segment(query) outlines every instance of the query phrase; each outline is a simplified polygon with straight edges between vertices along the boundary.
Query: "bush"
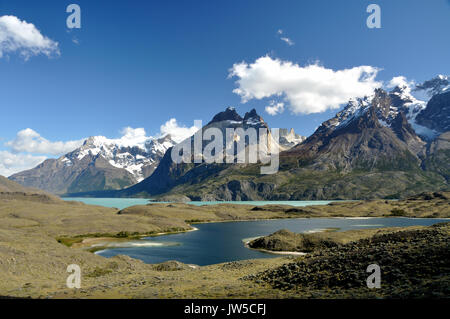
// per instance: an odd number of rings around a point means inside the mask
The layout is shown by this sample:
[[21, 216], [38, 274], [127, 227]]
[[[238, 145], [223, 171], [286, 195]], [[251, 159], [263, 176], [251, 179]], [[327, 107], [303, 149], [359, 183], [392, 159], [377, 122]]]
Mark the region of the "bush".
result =
[[406, 216], [407, 214], [407, 212], [402, 209], [395, 208], [391, 210], [391, 216], [400, 216], [398, 217]]

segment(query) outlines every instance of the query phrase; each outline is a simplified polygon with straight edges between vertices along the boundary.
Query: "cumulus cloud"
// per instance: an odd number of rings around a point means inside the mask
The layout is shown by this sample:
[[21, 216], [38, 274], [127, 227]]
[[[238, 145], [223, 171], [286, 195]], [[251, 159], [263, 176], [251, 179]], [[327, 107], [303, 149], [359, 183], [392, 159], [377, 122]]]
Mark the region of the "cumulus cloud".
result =
[[172, 138], [175, 142], [179, 143], [187, 138], [191, 136], [200, 129], [201, 128], [199, 128], [195, 126], [190, 127], [180, 126], [175, 118], [172, 118], [160, 127], [160, 132], [161, 136], [166, 136], [164, 135], [170, 134]]
[[28, 154], [15, 154], [8, 151], [0, 151], [0, 175], [8, 177], [14, 174], [24, 170], [29, 169], [36, 166], [45, 160], [47, 158], [44, 156], [36, 156]]
[[0, 58], [9, 53], [17, 53], [27, 60], [31, 57], [41, 54], [45, 55], [49, 57], [53, 55], [59, 55], [59, 50], [58, 43], [41, 34], [41, 33], [33, 24], [21, 20], [15, 16], [5, 15], [0, 17]]
[[125, 146], [144, 145], [147, 140], [151, 138], [146, 135], [146, 132], [144, 128], [140, 128], [124, 127], [120, 132], [122, 136], [119, 139], [115, 140], [111, 140], [114, 142], [118, 144], [118, 145]]
[[265, 107], [265, 110], [268, 114], [273, 115], [280, 114], [284, 112], [284, 103], [280, 102], [271, 101], [269, 105]]
[[259, 100], [276, 96], [283, 97], [288, 104], [289, 109], [296, 114], [304, 114], [319, 113], [331, 109], [337, 109], [351, 98], [363, 97], [372, 94], [375, 88], [379, 87], [383, 84], [374, 80], [380, 69], [370, 66], [360, 66], [349, 69], [337, 70], [329, 69], [317, 64], [302, 66], [290, 62], [265, 56], [259, 58], [253, 63], [249, 64], [245, 62], [234, 64], [229, 71], [229, 78], [237, 77], [237, 87], [233, 92], [241, 97], [242, 102], [245, 103], [253, 99]]
[[63, 141], [52, 142], [44, 138], [37, 132], [29, 128], [27, 128], [18, 132], [14, 140], [5, 143], [5, 145], [11, 148], [13, 152], [17, 153], [22, 152], [38, 154], [61, 155], [69, 152], [74, 150], [83, 144], [84, 139], [73, 141], [61, 142]]
[[[49, 141], [32, 129], [28, 128], [18, 132], [14, 140], [4, 143], [8, 150], [0, 150], [0, 175], [7, 176], [35, 167], [50, 156], [60, 156], [75, 150], [82, 145], [86, 139], [82, 139], [73, 141]], [[99, 140], [109, 143], [114, 143], [122, 147], [133, 146], [140, 146], [144, 147], [147, 141], [156, 137], [148, 136], [144, 128], [139, 128], [125, 127], [120, 132], [121, 136], [116, 139], [108, 139], [105, 137], [99, 137]], [[160, 127], [160, 132], [157, 137], [161, 137], [170, 134], [173, 140], [178, 143], [193, 135], [199, 128], [194, 126], [190, 127], [186, 127], [178, 124], [176, 119], [172, 118]]]

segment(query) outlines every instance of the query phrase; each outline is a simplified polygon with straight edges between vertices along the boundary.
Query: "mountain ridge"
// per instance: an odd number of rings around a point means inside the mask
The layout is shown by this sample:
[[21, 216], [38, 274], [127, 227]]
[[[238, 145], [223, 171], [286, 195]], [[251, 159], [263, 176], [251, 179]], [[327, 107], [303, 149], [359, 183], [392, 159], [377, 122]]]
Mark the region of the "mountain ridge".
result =
[[[181, 171], [179, 166], [166, 160], [161, 164], [166, 168], [160, 171], [157, 179], [153, 176], [139, 184], [144, 187], [125, 190], [120, 194], [128, 196], [151, 196], [188, 198], [192, 200], [277, 200], [397, 198], [424, 191], [448, 189], [449, 172], [448, 167], [448, 133], [437, 127], [428, 127], [421, 117], [432, 119], [438, 114], [449, 117], [448, 108], [431, 107], [436, 99], [445, 105], [450, 105], [450, 97], [446, 77], [437, 77], [437, 81], [431, 80], [421, 85], [417, 85], [415, 89], [432, 93], [429, 102], [418, 100], [411, 94], [411, 88], [407, 86], [396, 86], [389, 92], [379, 88], [370, 96], [352, 100], [332, 118], [326, 121], [306, 140], [290, 149], [280, 153], [280, 170], [277, 174], [266, 176], [259, 175], [259, 164], [224, 166], [220, 164], [210, 165], [184, 166]], [[154, 187], [171, 181], [162, 188]]]
[[103, 136], [95, 136], [87, 138], [82, 146], [56, 159], [48, 159], [32, 169], [14, 174], [8, 178], [25, 186], [39, 188], [55, 194], [62, 194], [74, 192], [120, 189], [136, 184], [152, 174], [166, 150], [176, 144], [169, 134], [160, 138], [141, 138], [136, 140], [131, 138], [109, 139]]

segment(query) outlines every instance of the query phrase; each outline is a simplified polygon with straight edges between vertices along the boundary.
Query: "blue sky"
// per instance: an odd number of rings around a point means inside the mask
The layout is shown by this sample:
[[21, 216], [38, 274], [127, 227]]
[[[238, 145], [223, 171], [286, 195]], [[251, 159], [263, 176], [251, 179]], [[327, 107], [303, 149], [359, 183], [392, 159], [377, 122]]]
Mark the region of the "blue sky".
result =
[[[234, 106], [242, 114], [254, 107], [272, 127], [292, 127], [301, 135], [310, 135], [319, 124], [336, 113], [336, 109], [312, 114], [294, 114], [289, 106], [290, 102], [282, 97], [254, 98], [245, 103], [233, 90], [237, 88], [237, 77], [229, 78], [229, 70], [236, 64], [244, 61], [250, 64], [265, 56], [278, 61], [290, 61], [302, 66], [319, 61], [324, 68], [335, 70], [347, 69], [364, 65], [380, 68], [375, 79], [385, 83], [395, 76], [402, 75], [409, 80], [423, 81], [439, 74], [449, 74], [450, 33], [450, 3], [446, 0], [424, 1], [413, 0], [287, 1], [235, 0], [156, 1], [48, 0], [35, 1], [23, 0], [8, 1], [0, 0], [0, 16], [11, 15], [34, 25], [42, 34], [58, 44], [59, 55], [37, 54], [26, 59], [16, 52], [6, 52], [0, 59], [1, 120], [0, 131], [0, 151], [11, 151], [5, 143], [14, 139], [19, 130], [30, 128], [50, 141], [72, 141], [95, 135], [117, 138], [124, 127], [145, 128], [148, 135], [158, 135], [161, 125], [175, 117], [179, 125], [192, 126], [195, 118], [208, 122], [214, 114], [229, 106]], [[66, 25], [66, 8], [71, 2], [81, 6], [82, 29], [69, 31]], [[371, 2], [381, 6], [382, 29], [368, 29], [366, 8]], [[264, 108], [273, 100], [285, 103], [285, 112], [273, 116], [266, 113]], [[289, 38], [294, 44], [290, 45], [280, 38]]]

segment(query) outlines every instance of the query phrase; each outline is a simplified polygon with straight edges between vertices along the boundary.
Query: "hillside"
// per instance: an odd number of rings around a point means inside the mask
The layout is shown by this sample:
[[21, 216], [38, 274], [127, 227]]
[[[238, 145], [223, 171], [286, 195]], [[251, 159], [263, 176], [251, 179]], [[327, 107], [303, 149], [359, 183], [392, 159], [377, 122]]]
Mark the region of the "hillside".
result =
[[44, 193], [42, 190], [25, 187], [17, 183], [6, 178], [7, 177], [0, 176], [0, 192], [3, 193], [13, 193], [17, 192], [26, 193]]

